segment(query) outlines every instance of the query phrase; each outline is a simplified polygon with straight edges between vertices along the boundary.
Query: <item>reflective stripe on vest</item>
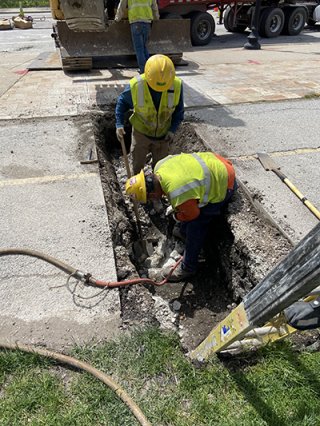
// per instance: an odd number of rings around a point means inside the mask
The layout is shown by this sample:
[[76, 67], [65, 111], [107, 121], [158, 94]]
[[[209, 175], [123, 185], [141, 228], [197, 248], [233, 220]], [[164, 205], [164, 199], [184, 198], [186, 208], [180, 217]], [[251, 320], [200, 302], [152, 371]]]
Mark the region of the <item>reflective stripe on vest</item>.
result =
[[128, 17], [129, 23], [134, 22], [141, 20], [142, 21], [152, 21], [153, 19], [153, 15], [151, 5], [152, 7], [152, 1], [150, 0], [141, 0], [137, 1], [133, 0], [128, 0]]
[[[136, 77], [136, 78], [138, 82], [138, 106], [143, 108], [145, 100], [144, 95], [144, 81], [141, 77], [141, 75], [140, 75]], [[168, 95], [167, 104], [168, 108], [173, 108], [174, 104], [174, 83], [168, 90]]]
[[224, 200], [227, 192], [229, 177], [229, 171], [234, 177], [234, 170], [232, 164], [228, 162], [228, 167], [225, 165], [227, 160], [222, 157], [218, 158], [213, 152], [200, 152], [191, 154], [181, 154], [168, 156], [156, 164], [154, 171], [159, 177], [161, 186], [164, 192], [168, 197], [171, 203], [174, 208], [191, 199], [195, 199], [199, 200], [199, 207], [203, 207], [209, 203], [218, 203]]
[[199, 163], [202, 168], [204, 174], [204, 178], [201, 180], [197, 180], [187, 184], [180, 187], [168, 194], [169, 198], [171, 199], [175, 198], [180, 195], [181, 195], [191, 189], [193, 189], [197, 187], [204, 186], [205, 188], [205, 194], [204, 194], [202, 203], [199, 204], [199, 207], [202, 207], [208, 203], [209, 194], [210, 190], [211, 180], [210, 172], [207, 166], [203, 160], [196, 154], [192, 154], [192, 155]]
[[147, 136], [160, 138], [166, 135], [171, 125], [172, 115], [180, 99], [182, 81], [177, 77], [175, 77], [174, 82], [168, 91], [162, 92], [158, 110], [155, 108], [151, 94], [144, 73], [130, 80], [130, 85], [132, 100], [134, 107], [134, 111], [130, 118], [131, 125], [139, 132]]

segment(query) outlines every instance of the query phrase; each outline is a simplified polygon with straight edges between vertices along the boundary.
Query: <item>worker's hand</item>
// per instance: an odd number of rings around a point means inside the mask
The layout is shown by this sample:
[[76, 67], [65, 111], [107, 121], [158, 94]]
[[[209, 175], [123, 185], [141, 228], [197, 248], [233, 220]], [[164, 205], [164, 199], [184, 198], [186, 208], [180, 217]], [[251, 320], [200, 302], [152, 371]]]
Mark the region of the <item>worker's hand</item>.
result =
[[165, 139], [166, 142], [167, 140], [170, 144], [173, 140], [174, 138], [174, 133], [170, 131], [166, 134]]
[[172, 206], [170, 204], [169, 208], [168, 206], [165, 212], [165, 216], [167, 217], [174, 213], [174, 210]]
[[126, 133], [123, 127], [120, 127], [116, 129], [116, 135], [119, 142], [121, 142], [124, 138], [124, 136]]

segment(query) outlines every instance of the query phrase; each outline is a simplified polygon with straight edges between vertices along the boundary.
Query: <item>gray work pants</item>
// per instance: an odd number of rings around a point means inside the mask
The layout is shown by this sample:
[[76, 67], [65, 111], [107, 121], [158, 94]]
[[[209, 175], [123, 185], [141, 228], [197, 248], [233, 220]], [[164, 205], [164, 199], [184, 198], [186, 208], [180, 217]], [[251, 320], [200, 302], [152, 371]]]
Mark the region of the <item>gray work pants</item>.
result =
[[131, 149], [132, 159], [133, 173], [138, 174], [145, 165], [146, 161], [147, 154], [150, 153], [152, 154], [152, 169], [154, 169], [155, 164], [162, 159], [168, 155], [169, 147], [169, 142], [162, 139], [158, 140], [150, 138], [139, 132], [133, 128], [132, 131], [132, 140]]

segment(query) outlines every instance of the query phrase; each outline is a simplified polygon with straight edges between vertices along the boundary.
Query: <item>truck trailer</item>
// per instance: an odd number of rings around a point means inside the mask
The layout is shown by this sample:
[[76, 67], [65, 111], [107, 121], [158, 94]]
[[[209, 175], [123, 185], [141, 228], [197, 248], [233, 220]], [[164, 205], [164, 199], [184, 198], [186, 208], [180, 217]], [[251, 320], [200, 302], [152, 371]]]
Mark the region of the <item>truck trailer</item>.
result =
[[[319, 19], [318, 15], [320, 11], [315, 9], [320, 5], [320, 0], [304, 0], [303, 2], [292, 0], [285, 1], [279, 0], [261, 0], [261, 6], [258, 27], [257, 29], [260, 36], [268, 38], [276, 37], [282, 34], [293, 36], [299, 34], [305, 27], [306, 23], [314, 26]], [[256, 0], [248, 1], [234, 2], [223, 9], [224, 15], [223, 23], [227, 31], [232, 32], [244, 32], [247, 28], [251, 29], [255, 10]]]

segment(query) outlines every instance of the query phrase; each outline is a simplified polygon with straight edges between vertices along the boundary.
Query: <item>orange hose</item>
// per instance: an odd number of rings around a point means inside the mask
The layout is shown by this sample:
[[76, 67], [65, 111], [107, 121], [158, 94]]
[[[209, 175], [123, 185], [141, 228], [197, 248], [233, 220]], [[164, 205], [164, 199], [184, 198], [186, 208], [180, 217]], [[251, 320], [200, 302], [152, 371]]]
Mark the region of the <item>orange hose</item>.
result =
[[89, 278], [89, 283], [99, 287], [108, 287], [113, 288], [118, 287], [135, 284], [151, 284], [155, 286], [162, 286], [167, 283], [167, 282], [169, 278], [180, 263], [182, 260], [182, 256], [171, 269], [167, 277], [161, 281], [157, 282], [148, 278], [139, 278], [122, 281], [112, 282], [98, 280], [92, 277]]
[[125, 403], [142, 426], [151, 426], [151, 424], [144, 415], [139, 407], [125, 391], [109, 376], [85, 362], [77, 359], [70, 356], [29, 345], [17, 343], [12, 344], [0, 341], [0, 348], [12, 350], [18, 350], [30, 353], [35, 353], [50, 358], [54, 359], [61, 363], [86, 371], [104, 383], [117, 394], [118, 397]]
[[129, 280], [109, 282], [109, 281], [98, 280], [90, 275], [92, 274], [86, 274], [61, 261], [43, 253], [29, 249], [15, 248], [10, 248], [8, 249], [0, 249], [0, 256], [15, 255], [24, 255], [38, 258], [45, 261], [50, 264], [84, 282], [84, 283], [93, 285], [99, 287], [107, 287], [111, 288], [122, 287], [127, 285], [140, 284], [151, 284], [155, 286], [162, 286], [167, 283], [169, 278], [182, 260], [182, 256], [175, 264], [170, 271], [168, 275], [163, 281], [157, 282], [148, 278], [137, 278]]

